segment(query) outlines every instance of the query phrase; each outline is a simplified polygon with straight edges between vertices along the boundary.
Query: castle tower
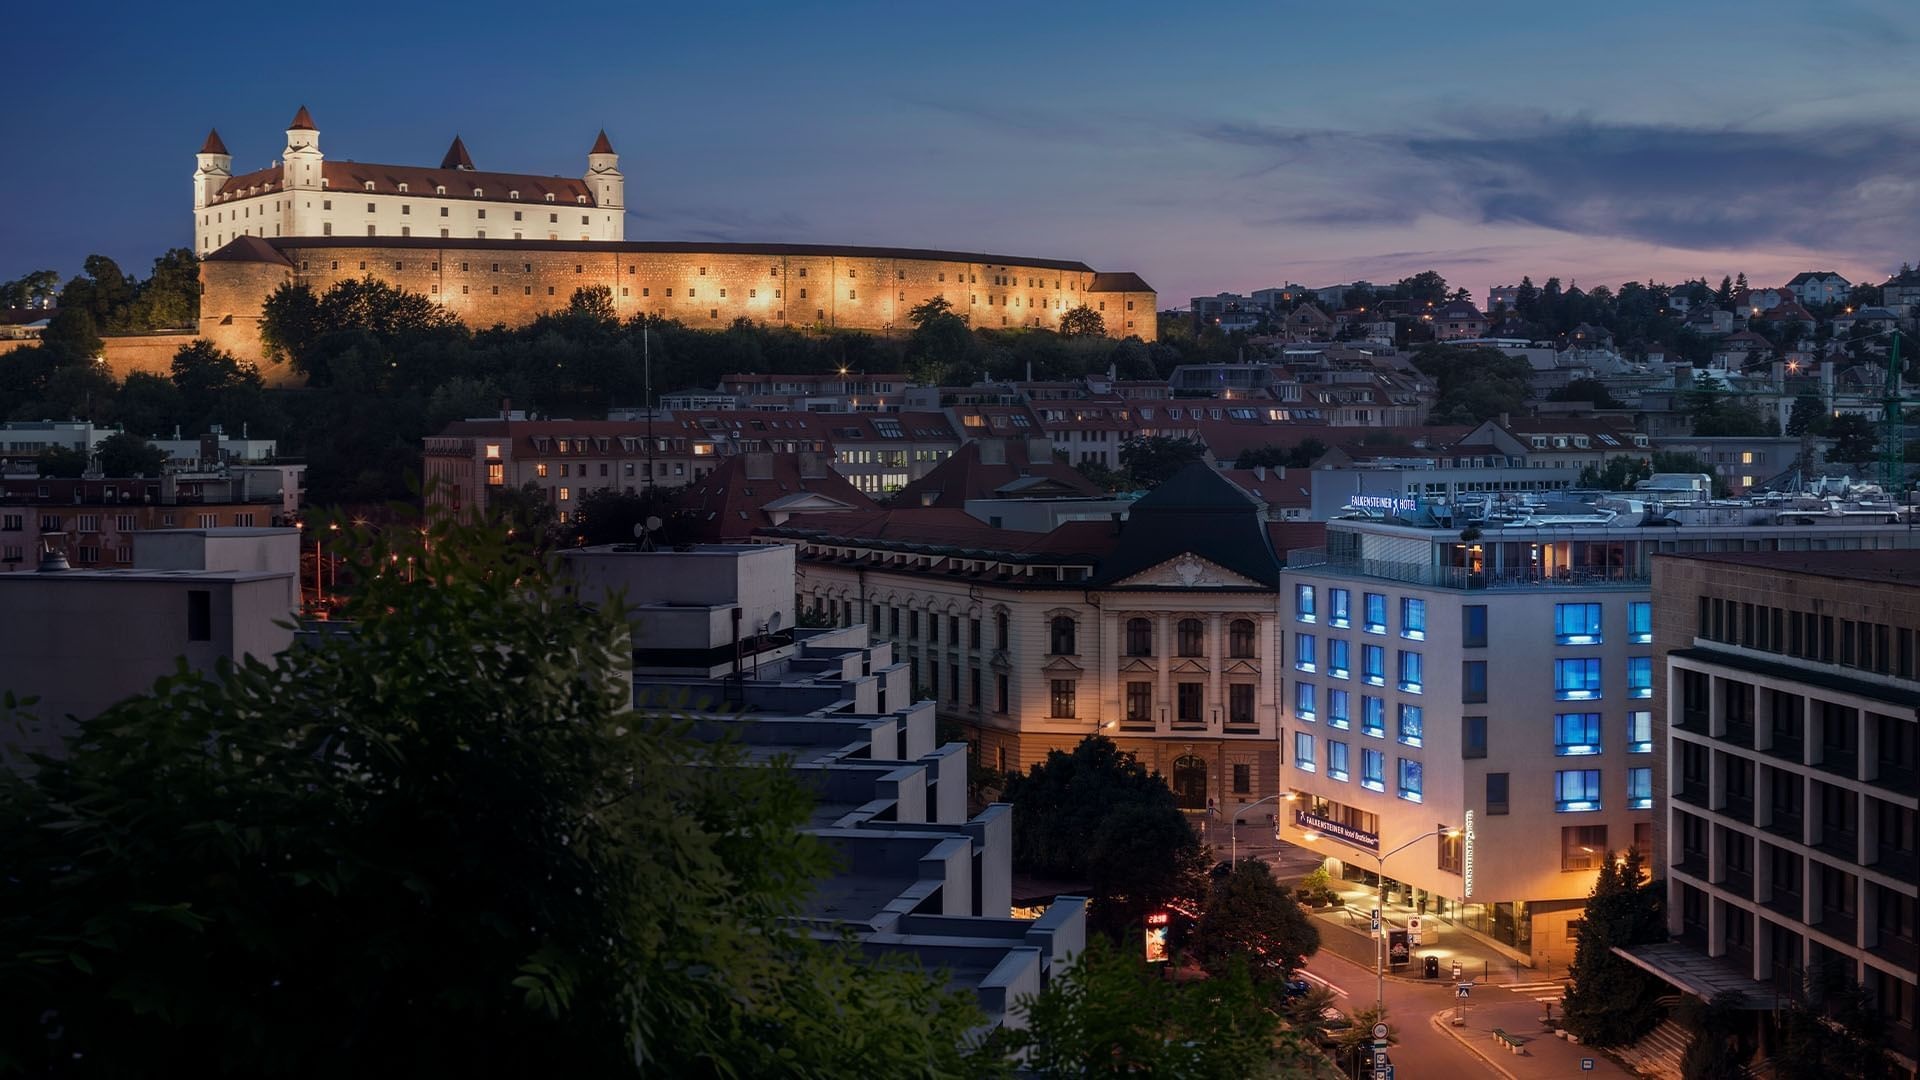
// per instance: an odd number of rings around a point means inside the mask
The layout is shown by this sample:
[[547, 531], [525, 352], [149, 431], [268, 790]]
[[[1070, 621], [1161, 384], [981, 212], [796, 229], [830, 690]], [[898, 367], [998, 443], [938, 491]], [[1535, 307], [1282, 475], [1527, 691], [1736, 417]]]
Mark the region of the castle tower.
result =
[[624, 235], [624, 178], [618, 167], [618, 156], [614, 151], [606, 134], [602, 129], [588, 156], [589, 169], [584, 179], [597, 206], [612, 214], [612, 235], [607, 239], [621, 239]]
[[302, 104], [286, 131], [287, 143], [283, 156], [283, 188], [317, 190], [322, 187], [322, 169], [323, 155], [318, 146], [319, 133], [307, 108]]
[[194, 209], [200, 210], [206, 207], [219, 192], [231, 174], [232, 157], [217, 132], [211, 129], [197, 156], [197, 166], [194, 176]]
[[476, 168], [460, 136], [457, 133], [443, 158], [440, 168], [461, 171], [475, 171]]

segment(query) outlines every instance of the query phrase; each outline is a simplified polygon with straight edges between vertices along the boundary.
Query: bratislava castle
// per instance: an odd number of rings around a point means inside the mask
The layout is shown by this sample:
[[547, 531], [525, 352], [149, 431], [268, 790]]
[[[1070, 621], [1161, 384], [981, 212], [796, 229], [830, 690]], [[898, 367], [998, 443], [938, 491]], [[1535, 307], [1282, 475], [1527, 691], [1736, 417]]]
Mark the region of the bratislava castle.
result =
[[239, 237], [402, 237], [563, 241], [616, 241], [624, 239], [624, 176], [603, 130], [587, 155], [587, 170], [581, 179], [479, 171], [457, 135], [438, 168], [327, 160], [320, 149], [319, 132], [307, 108], [302, 105], [286, 130], [286, 145], [279, 164], [234, 176], [231, 157], [217, 131], [210, 132], [198, 155], [194, 181], [195, 251], [204, 257]]

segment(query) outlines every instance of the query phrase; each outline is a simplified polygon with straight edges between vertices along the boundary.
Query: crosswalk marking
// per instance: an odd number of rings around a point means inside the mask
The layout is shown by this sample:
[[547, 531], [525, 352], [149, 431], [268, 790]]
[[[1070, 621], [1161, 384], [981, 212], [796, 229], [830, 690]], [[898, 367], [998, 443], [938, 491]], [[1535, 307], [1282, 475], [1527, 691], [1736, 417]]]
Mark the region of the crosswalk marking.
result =
[[1557, 980], [1532, 982], [1503, 984], [1503, 988], [1517, 993], [1541, 990], [1551, 990], [1564, 991], [1565, 983]]

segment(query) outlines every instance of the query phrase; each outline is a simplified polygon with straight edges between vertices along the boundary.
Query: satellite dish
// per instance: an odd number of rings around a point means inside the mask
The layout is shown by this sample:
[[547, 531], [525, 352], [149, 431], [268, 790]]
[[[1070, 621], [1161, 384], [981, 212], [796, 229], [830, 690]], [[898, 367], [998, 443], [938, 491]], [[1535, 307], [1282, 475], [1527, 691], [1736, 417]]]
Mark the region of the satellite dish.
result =
[[637, 539], [644, 538], [648, 529], [645, 525], [636, 523], [632, 528], [632, 534]]
[[647, 531], [656, 531], [663, 527], [663, 522], [661, 518], [657, 516], [649, 516], [646, 520], [644, 526]]
[[782, 613], [778, 611], [774, 611], [766, 621], [766, 633], [778, 632], [782, 623]]

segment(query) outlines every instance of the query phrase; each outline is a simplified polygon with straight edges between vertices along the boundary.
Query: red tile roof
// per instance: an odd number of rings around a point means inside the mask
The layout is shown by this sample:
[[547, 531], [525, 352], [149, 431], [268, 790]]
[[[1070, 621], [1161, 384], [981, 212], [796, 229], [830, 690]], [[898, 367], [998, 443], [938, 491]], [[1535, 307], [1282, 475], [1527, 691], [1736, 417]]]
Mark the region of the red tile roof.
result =
[[878, 509], [874, 502], [828, 466], [826, 454], [743, 454], [728, 459], [704, 477], [684, 489], [679, 500], [680, 511], [698, 540], [706, 542], [746, 541], [758, 529], [775, 524], [768, 505], [797, 496], [818, 495], [857, 511]]
[[215, 129], [211, 129], [199, 153], [206, 154], [228, 155], [229, 152]]
[[601, 129], [595, 142], [589, 152], [591, 154], [613, 154], [614, 151], [604, 130]]
[[[402, 194], [430, 198], [508, 200], [510, 192], [518, 192], [519, 201], [542, 205], [551, 193], [556, 204], [578, 204], [583, 197], [588, 205], [594, 205], [591, 191], [583, 180], [507, 173], [473, 171], [443, 165], [441, 169], [344, 161], [324, 161], [322, 175], [329, 191], [346, 195], [355, 193]], [[221, 188], [221, 197], [245, 197], [254, 189], [280, 187], [282, 167], [274, 166], [230, 178]]]
[[1045, 533], [995, 528], [961, 510], [941, 507], [903, 507], [862, 512], [796, 515], [787, 521], [786, 528], [819, 532], [821, 539], [930, 545], [1006, 554], [1103, 555], [1112, 550], [1119, 535], [1110, 521], [1066, 522]]
[[1075, 495], [1089, 497], [1105, 494], [1100, 488], [1070, 466], [1049, 460], [1032, 461], [1025, 438], [994, 440], [1004, 451], [1004, 463], [982, 463], [983, 439], [970, 441], [924, 476], [909, 483], [895, 495], [896, 505], [911, 507], [928, 506], [960, 510], [968, 500], [992, 498], [1002, 488], [1024, 477], [1043, 478]]
[[456, 134], [440, 165], [440, 169], [457, 169], [469, 172], [475, 171], [475, 166], [461, 138]]
[[299, 107], [295, 116], [289, 125], [289, 130], [317, 130], [307, 107], [303, 104]]

